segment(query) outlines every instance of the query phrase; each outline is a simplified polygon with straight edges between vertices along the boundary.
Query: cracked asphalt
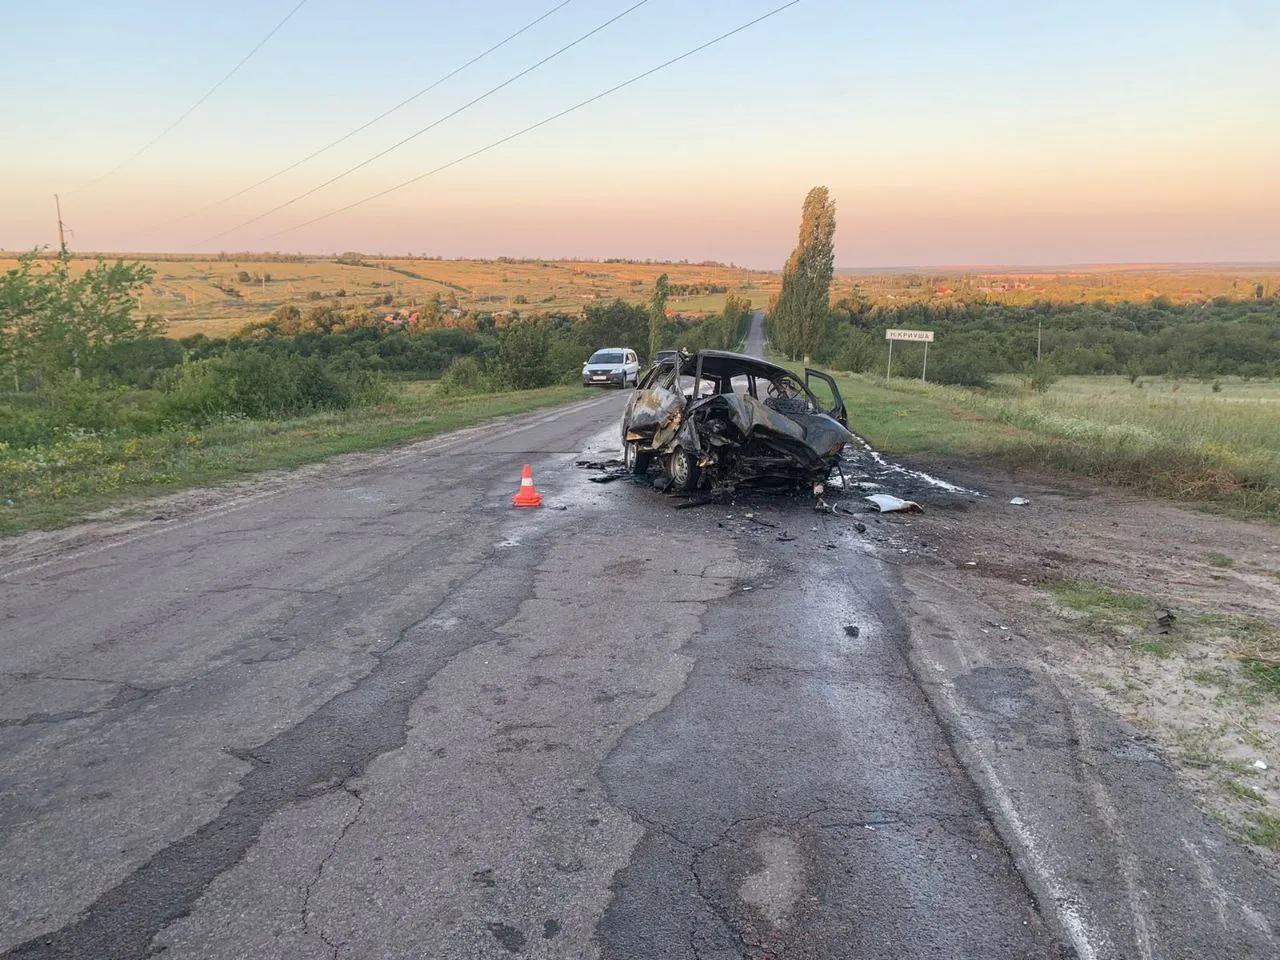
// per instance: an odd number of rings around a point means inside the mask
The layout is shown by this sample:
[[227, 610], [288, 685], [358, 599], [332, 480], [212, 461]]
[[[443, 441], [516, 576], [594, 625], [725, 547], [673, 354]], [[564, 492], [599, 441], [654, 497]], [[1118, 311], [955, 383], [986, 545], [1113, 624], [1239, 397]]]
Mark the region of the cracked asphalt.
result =
[[[750, 497], [678, 512], [669, 497], [628, 481], [600, 485], [574, 463], [612, 455], [624, 396], [612, 393], [376, 455], [358, 455], [202, 499], [193, 508], [0, 546], [0, 958], [326, 958], [686, 960], [896, 958], [1260, 958], [1277, 956], [1277, 881], [1197, 810], [1144, 739], [1010, 645], [984, 641], [993, 614], [951, 580], [905, 519], [815, 513], [810, 499]], [[542, 510], [510, 507], [524, 462], [547, 498]]]
[[[1060, 957], [1060, 947], [1006, 853], [912, 674], [883, 572], [845, 521], [811, 536], [816, 520], [805, 500], [780, 503], [776, 522], [795, 529], [796, 539], [730, 537], [712, 512], [674, 511], [668, 498], [633, 484], [594, 485], [574, 460], [614, 445], [623, 396], [609, 393], [558, 412], [538, 414], [374, 457], [353, 458], [264, 494], [0, 568], [0, 890], [0, 955], [6, 958], [479, 957]], [[531, 462], [548, 506], [519, 512], [509, 502], [523, 463]]]

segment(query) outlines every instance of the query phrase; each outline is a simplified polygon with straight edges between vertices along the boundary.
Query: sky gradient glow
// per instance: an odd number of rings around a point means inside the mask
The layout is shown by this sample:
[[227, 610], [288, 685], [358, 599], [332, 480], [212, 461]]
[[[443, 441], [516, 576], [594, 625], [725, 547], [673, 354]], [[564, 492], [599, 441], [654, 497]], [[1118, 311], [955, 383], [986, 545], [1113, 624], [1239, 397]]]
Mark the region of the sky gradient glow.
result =
[[555, 0], [310, 0], [243, 69], [173, 132], [117, 172], [96, 182], [190, 107], [285, 15], [298, 0], [225, 0], [213, 7], [166, 0], [67, 1], [59, 5], [2, 3], [0, 249], [57, 243], [52, 193], [60, 193], [75, 249], [214, 252], [221, 250], [344, 251], [478, 256], [688, 258], [778, 268], [793, 244], [803, 195], [815, 183], [829, 186], [838, 206], [837, 262], [843, 266], [1174, 261], [1280, 260], [1280, 0], [1016, 2], [1012, 0], [807, 0], [710, 50], [508, 144], [374, 202], [300, 230], [291, 228], [482, 147], [760, 15], [783, 0], [651, 0], [594, 37], [412, 143], [287, 209], [210, 243], [208, 239], [303, 192], [448, 113], [633, 4], [636, 0], [575, 0], [520, 38], [352, 140], [287, 174], [212, 210], [197, 211], [308, 154], [435, 80], [555, 5]]

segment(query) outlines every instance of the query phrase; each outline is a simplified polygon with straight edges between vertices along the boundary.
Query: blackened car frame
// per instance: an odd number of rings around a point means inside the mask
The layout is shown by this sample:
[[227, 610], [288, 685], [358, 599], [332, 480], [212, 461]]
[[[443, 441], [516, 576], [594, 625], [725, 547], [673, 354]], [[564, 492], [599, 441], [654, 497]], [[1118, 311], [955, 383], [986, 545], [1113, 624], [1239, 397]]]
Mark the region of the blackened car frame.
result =
[[623, 415], [622, 434], [627, 468], [644, 475], [655, 462], [662, 467], [675, 492], [690, 492], [701, 486], [723, 491], [741, 484], [823, 484], [839, 463], [843, 446], [852, 440], [843, 400], [833, 379], [822, 372], [806, 369], [804, 380], [783, 367], [742, 354], [707, 350], [692, 355], [682, 352], [664, 359], [644, 374]]

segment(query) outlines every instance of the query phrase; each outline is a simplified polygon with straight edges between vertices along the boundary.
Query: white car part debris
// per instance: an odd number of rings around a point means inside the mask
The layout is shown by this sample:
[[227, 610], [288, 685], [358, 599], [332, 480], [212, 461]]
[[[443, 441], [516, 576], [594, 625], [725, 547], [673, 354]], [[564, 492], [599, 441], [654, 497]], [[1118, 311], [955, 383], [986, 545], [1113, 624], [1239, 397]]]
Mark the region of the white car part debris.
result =
[[1018, 506], [1029, 505], [1031, 501], [1028, 499], [1020, 496], [1012, 498], [1009, 502], [1012, 505]]
[[886, 494], [876, 494], [863, 498], [875, 505], [880, 513], [893, 512], [901, 512], [922, 511], [922, 507], [914, 501], [908, 501]]
[[1254, 760], [1253, 765], [1256, 769], [1264, 771], [1268, 769], [1268, 765], [1264, 761], [1260, 760]]

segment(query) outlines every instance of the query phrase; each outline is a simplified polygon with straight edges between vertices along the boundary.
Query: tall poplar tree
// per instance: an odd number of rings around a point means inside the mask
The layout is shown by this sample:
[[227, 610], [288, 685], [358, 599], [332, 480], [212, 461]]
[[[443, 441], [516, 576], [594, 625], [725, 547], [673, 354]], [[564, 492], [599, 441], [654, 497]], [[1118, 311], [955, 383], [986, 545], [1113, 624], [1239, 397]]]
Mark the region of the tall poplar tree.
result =
[[798, 242], [784, 269], [781, 291], [771, 308], [771, 334], [776, 346], [792, 359], [803, 357], [807, 361], [812, 354], [818, 336], [823, 329], [830, 309], [829, 300], [834, 264], [835, 205], [826, 186], [817, 186], [810, 190], [804, 202]]
[[655, 283], [655, 289], [650, 302], [649, 317], [649, 331], [648, 360], [652, 361], [657, 352], [661, 347], [661, 337], [666, 321], [665, 310], [670, 291], [668, 274], [664, 272], [657, 279]]

